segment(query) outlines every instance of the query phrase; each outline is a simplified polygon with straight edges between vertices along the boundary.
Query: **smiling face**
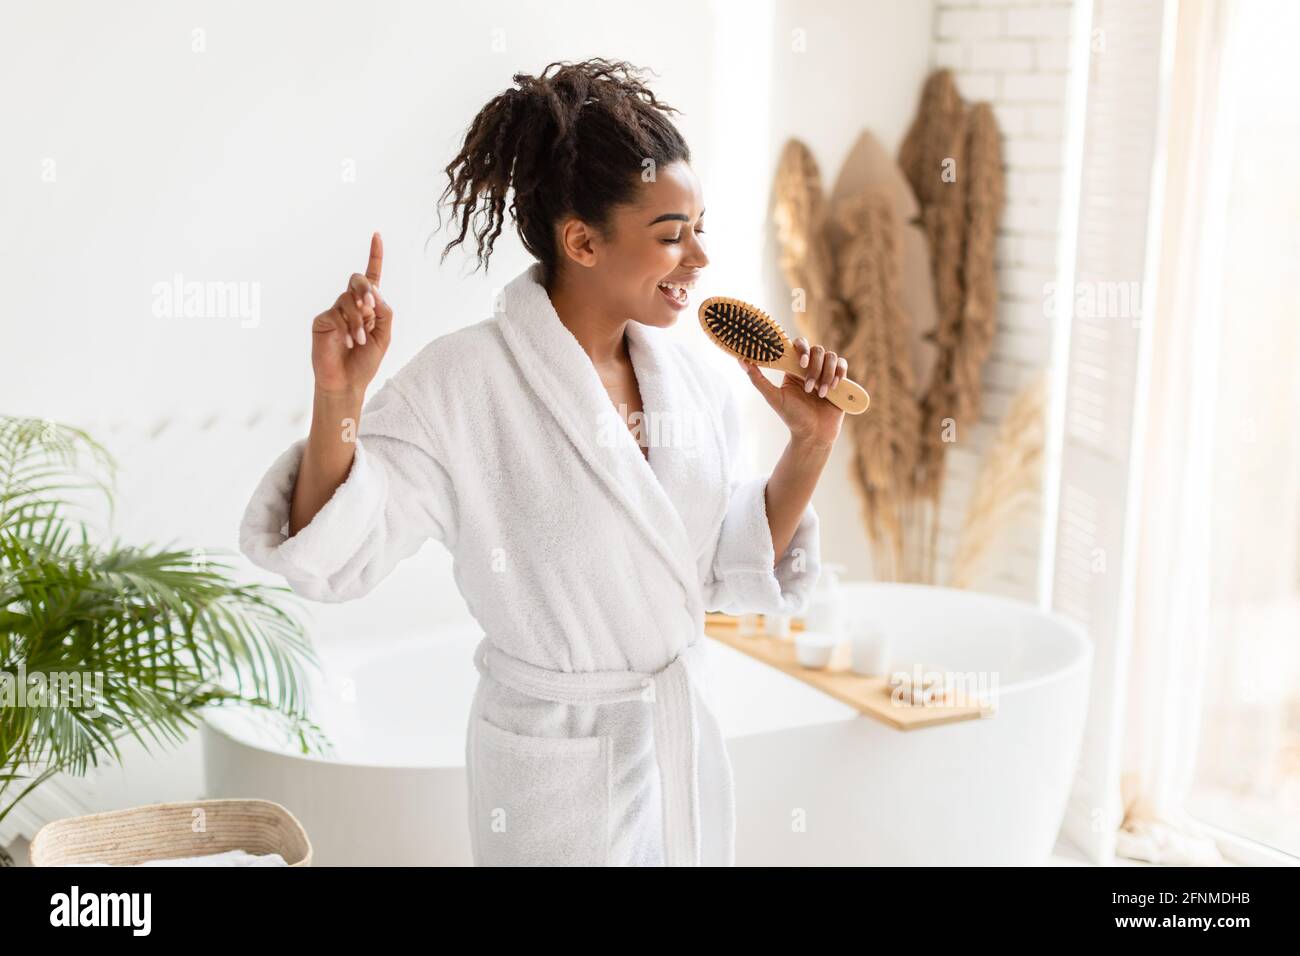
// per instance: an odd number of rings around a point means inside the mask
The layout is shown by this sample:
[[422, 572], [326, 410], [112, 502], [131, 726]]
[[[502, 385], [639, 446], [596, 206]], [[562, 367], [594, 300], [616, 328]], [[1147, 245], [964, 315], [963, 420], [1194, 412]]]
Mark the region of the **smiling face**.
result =
[[709, 261], [703, 245], [703, 201], [700, 183], [688, 163], [677, 161], [658, 170], [655, 181], [641, 183], [633, 203], [614, 207], [603, 230], [595, 230], [573, 219], [557, 226], [563, 266], [584, 291], [615, 317], [658, 327], [670, 327], [690, 304], [690, 290]]

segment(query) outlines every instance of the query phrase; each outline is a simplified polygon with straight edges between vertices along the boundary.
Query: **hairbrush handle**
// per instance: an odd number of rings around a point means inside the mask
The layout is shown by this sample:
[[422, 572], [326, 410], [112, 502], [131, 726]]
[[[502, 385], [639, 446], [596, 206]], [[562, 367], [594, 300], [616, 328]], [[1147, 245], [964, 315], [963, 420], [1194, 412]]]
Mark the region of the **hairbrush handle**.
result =
[[[868, 393], [861, 385], [846, 377], [829, 389], [825, 398], [847, 414], [856, 415], [864, 412], [868, 409], [870, 402]], [[777, 370], [785, 372], [806, 380], [809, 376], [808, 369], [800, 367], [798, 357], [792, 352], [787, 352], [778, 360], [769, 366]]]

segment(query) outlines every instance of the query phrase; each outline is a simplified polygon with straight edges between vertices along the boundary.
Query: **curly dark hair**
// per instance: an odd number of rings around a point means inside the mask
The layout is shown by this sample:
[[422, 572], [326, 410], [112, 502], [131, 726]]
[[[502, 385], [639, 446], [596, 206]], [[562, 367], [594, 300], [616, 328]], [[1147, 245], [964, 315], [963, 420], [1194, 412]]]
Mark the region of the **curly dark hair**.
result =
[[657, 99], [641, 79], [644, 71], [627, 63], [596, 58], [577, 63], [553, 62], [537, 77], [521, 72], [512, 76], [516, 87], [497, 95], [477, 114], [468, 130], [461, 151], [444, 170], [450, 181], [439, 200], [440, 207], [450, 199], [452, 221], [459, 219], [460, 234], [445, 245], [440, 261], [473, 229], [478, 263], [487, 271], [488, 261], [506, 219], [508, 190], [515, 191], [508, 208], [527, 251], [542, 263], [545, 284], [549, 289], [559, 267], [553, 225], [570, 214], [599, 229], [605, 228], [610, 207], [632, 201], [650, 159], [656, 169], [672, 162], [691, 160], [687, 144], [666, 114], [681, 112]]

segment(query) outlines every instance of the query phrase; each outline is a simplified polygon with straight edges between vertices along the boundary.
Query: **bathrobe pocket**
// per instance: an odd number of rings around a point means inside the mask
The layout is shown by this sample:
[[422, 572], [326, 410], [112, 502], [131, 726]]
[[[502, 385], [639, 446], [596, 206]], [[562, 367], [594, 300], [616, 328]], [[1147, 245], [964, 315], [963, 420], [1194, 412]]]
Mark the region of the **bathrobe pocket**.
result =
[[607, 864], [611, 789], [611, 741], [609, 736], [567, 738], [521, 735], [499, 727], [479, 715], [474, 718], [472, 750], [473, 826], [480, 866], [602, 866]]

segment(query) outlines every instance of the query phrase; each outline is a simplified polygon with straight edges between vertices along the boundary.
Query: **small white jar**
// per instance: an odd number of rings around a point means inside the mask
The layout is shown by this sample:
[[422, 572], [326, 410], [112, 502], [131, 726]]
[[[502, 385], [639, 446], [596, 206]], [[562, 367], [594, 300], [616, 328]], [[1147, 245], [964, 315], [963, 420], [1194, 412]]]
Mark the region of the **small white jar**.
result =
[[796, 633], [795, 638], [797, 660], [800, 665], [813, 669], [822, 669], [827, 667], [839, 640], [833, 635], [821, 632], [804, 630]]
[[864, 676], [878, 676], [888, 673], [891, 644], [889, 637], [878, 623], [871, 621], [858, 623], [855, 629], [851, 644], [851, 670], [856, 674]]
[[764, 619], [766, 634], [771, 637], [781, 640], [789, 640], [791, 635], [791, 617], [787, 615], [766, 615]]

